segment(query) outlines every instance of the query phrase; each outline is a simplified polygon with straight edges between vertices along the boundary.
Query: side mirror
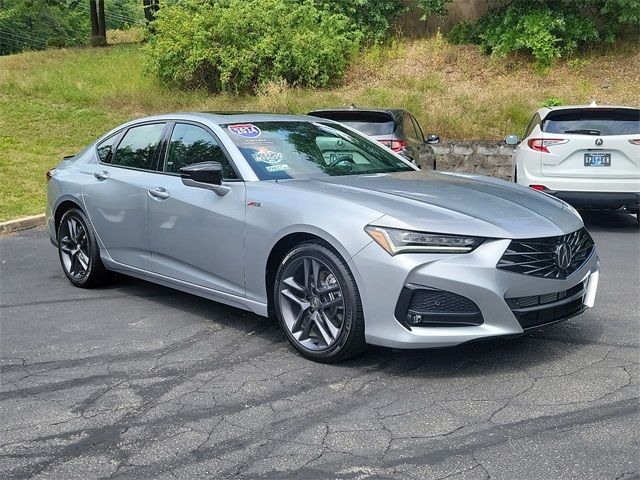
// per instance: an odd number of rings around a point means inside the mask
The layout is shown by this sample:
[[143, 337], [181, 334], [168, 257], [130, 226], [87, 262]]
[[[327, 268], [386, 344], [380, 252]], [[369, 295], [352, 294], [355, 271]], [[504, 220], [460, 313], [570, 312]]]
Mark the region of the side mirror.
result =
[[212, 190], [218, 195], [223, 196], [229, 192], [230, 188], [222, 185], [222, 165], [217, 162], [201, 162], [186, 166], [180, 169], [180, 175], [184, 185], [194, 187]]
[[504, 138], [504, 142], [508, 145], [516, 145], [520, 143], [520, 139], [518, 135], [516, 134], [510, 134], [512, 135], [508, 135]]
[[427, 144], [437, 144], [440, 142], [440, 138], [438, 135], [434, 134], [428, 134], [426, 140], [425, 140]]

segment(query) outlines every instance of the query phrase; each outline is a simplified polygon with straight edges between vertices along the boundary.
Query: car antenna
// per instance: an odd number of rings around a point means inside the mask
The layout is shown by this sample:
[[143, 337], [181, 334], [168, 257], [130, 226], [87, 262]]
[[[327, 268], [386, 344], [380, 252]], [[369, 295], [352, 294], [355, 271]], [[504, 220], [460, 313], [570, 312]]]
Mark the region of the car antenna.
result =
[[597, 106], [596, 100], [595, 99], [591, 102], [590, 106], [593, 107]]
[[352, 103], [349, 108], [350, 109], [352, 110], [357, 108], [355, 104], [353, 103]]

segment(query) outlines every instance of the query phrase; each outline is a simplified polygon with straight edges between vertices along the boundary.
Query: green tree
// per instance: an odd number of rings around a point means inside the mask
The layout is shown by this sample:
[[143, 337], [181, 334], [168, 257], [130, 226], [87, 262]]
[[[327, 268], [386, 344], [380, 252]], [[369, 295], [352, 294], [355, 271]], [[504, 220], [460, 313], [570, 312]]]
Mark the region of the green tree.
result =
[[[548, 65], [554, 59], [571, 52], [580, 46], [606, 41], [612, 42], [622, 33], [631, 29], [637, 30], [640, 25], [640, 0], [577, 0], [569, 2], [562, 0], [515, 0], [505, 1], [487, 0], [489, 11], [474, 24], [464, 22], [454, 27], [449, 35], [449, 39], [455, 43], [475, 43], [481, 45], [488, 53], [503, 56], [513, 51], [523, 51], [531, 53], [540, 65]], [[447, 16], [447, 6], [454, 0], [418, 0], [427, 16], [435, 14], [443, 16]]]

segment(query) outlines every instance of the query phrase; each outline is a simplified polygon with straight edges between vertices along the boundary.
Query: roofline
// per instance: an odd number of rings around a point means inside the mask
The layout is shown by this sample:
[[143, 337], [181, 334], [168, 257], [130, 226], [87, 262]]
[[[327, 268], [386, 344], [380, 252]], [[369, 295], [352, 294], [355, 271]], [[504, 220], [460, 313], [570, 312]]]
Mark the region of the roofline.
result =
[[384, 113], [393, 115], [394, 117], [405, 112], [405, 110], [397, 108], [391, 108], [387, 109], [381, 108], [362, 108], [358, 107], [354, 108], [347, 107], [343, 108], [332, 108], [316, 109], [311, 111], [306, 114], [310, 115], [315, 112], [354, 112], [377, 113]]

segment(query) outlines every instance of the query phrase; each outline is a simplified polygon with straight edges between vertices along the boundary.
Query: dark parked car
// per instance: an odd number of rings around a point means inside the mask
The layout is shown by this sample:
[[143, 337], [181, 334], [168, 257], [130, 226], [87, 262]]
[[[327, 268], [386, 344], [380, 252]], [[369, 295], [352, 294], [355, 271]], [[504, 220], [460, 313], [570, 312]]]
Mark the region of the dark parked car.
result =
[[[410, 112], [400, 109], [382, 109], [360, 108], [353, 106], [348, 108], [326, 109], [311, 111], [308, 115], [337, 121], [353, 128], [379, 141], [396, 152], [400, 153], [409, 158], [416, 164], [424, 144], [435, 144], [439, 142], [439, 136], [430, 133], [425, 139], [422, 129], [416, 119]], [[432, 168], [436, 168], [434, 158]]]

